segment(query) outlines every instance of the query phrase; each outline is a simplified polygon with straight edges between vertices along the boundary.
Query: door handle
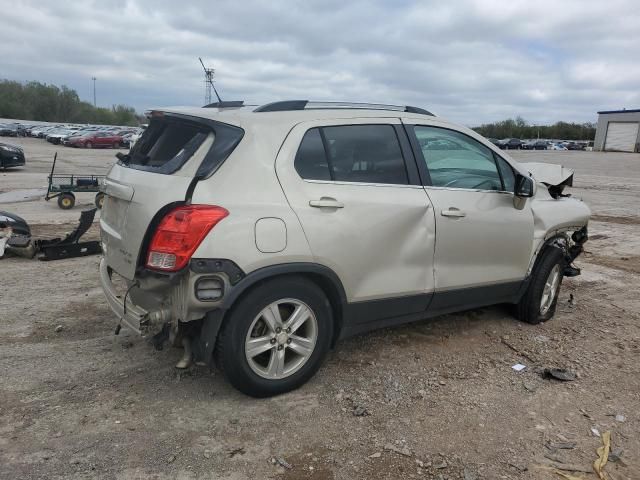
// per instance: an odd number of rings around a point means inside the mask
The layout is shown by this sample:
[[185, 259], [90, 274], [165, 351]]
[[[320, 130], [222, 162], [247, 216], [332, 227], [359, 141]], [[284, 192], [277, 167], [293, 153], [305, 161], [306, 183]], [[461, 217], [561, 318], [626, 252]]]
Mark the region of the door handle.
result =
[[309, 206], [317, 208], [344, 208], [344, 204], [332, 198], [323, 197], [318, 200], [313, 200], [309, 201]]
[[451, 217], [455, 217], [459, 218], [467, 216], [466, 215], [466, 213], [454, 207], [450, 207], [450, 208], [446, 210], [442, 210], [441, 213], [442, 216]]

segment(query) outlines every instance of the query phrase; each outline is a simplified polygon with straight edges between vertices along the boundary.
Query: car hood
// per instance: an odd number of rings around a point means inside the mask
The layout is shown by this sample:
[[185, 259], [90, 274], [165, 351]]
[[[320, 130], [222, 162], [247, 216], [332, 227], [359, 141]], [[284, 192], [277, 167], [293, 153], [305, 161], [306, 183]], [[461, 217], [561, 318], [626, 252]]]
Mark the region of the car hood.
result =
[[0, 142], [0, 147], [7, 147], [15, 149], [21, 151], [23, 151], [21, 147], [16, 145], [9, 144]]
[[527, 163], [519, 163], [532, 174], [535, 180], [548, 186], [558, 186], [565, 185], [572, 186], [573, 182], [574, 171], [561, 165], [542, 163], [531, 162]]

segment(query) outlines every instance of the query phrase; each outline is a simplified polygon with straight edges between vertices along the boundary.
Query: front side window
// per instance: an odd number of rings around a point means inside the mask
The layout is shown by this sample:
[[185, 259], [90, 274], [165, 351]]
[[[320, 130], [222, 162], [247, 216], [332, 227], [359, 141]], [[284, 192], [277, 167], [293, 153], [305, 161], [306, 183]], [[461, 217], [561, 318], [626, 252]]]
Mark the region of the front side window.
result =
[[514, 192], [515, 188], [515, 175], [513, 170], [506, 160], [496, 154], [495, 157], [498, 164], [504, 187], [504, 190], [510, 192]]
[[414, 131], [428, 169], [433, 186], [455, 188], [503, 191], [502, 181], [491, 150], [472, 138], [459, 132], [447, 129], [435, 127], [415, 126]]
[[296, 156], [295, 167], [299, 175], [305, 179], [328, 180], [359, 183], [408, 184], [408, 177], [400, 146], [393, 125], [347, 125], [316, 128], [310, 130], [306, 133]]

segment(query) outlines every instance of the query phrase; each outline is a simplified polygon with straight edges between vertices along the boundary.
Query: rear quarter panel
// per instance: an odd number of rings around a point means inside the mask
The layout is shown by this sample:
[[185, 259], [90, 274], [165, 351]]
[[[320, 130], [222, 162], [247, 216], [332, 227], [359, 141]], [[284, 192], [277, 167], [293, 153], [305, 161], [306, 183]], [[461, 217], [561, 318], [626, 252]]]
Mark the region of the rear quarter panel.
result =
[[[271, 265], [290, 262], [309, 262], [313, 259], [299, 221], [287, 201], [275, 172], [275, 160], [278, 152], [291, 127], [288, 123], [271, 125], [266, 122], [254, 122], [250, 125], [239, 125], [246, 130], [244, 138], [231, 155], [210, 178], [198, 182], [192, 197], [192, 203], [222, 206], [229, 211], [229, 215], [214, 227], [195, 252], [192, 258], [222, 258], [232, 260], [246, 273]], [[276, 218], [284, 221], [286, 233], [286, 243], [284, 250], [274, 253], [262, 253], [256, 245], [256, 223], [263, 218]]]

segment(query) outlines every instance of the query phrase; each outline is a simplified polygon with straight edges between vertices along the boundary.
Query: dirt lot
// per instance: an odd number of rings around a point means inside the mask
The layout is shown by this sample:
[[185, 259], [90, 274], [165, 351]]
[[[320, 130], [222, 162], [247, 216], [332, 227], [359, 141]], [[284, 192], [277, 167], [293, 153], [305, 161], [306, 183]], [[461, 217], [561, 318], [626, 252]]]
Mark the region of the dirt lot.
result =
[[[198, 366], [180, 374], [172, 367], [182, 353], [176, 349], [154, 350], [148, 343], [125, 331], [114, 337], [114, 318], [103, 299], [97, 276], [97, 256], [49, 263], [13, 258], [0, 261], [0, 478], [200, 478], [205, 479], [306, 478], [561, 479], [548, 468], [553, 462], [590, 470], [601, 441], [592, 430], [612, 432], [612, 447], [621, 458], [605, 467], [611, 479], [640, 479], [640, 220], [640, 155], [550, 151], [514, 153], [519, 160], [561, 163], [576, 170], [576, 186], [571, 193], [587, 200], [594, 212], [587, 252], [579, 261], [584, 275], [564, 282], [556, 319], [537, 327], [516, 322], [505, 307], [485, 308], [361, 336], [339, 344], [317, 376], [299, 391], [266, 400], [249, 399], [232, 389], [217, 372]], [[36, 235], [49, 236], [71, 229], [82, 208], [64, 212], [40, 199], [54, 149], [43, 140], [23, 139], [29, 166], [0, 174], [0, 209], [18, 213], [31, 222]], [[101, 174], [112, 164], [114, 151], [77, 150], [61, 147], [61, 169], [81, 168]], [[545, 379], [539, 374], [545, 366], [574, 369], [579, 379], [566, 383]], [[579, 478], [596, 479], [595, 474], [564, 471]], [[92, 205], [92, 195], [78, 199], [82, 206]], [[510, 366], [524, 363], [527, 369], [517, 374]]]

